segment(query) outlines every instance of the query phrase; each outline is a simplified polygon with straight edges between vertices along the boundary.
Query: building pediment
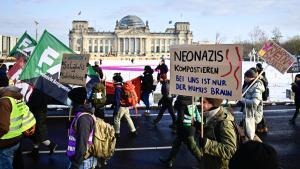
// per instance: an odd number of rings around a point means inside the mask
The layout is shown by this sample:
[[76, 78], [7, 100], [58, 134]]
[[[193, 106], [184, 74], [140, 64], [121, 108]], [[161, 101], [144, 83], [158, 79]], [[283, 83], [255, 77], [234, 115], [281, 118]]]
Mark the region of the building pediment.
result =
[[141, 29], [130, 28], [132, 29], [123, 30], [117, 33], [119, 35], [144, 35], [145, 33], [145, 31]]

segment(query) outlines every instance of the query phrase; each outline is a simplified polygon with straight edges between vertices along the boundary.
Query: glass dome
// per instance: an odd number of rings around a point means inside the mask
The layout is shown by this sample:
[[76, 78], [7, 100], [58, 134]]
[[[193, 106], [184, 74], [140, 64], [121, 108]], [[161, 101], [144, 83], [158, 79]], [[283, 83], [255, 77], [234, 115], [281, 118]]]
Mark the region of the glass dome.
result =
[[145, 27], [145, 25], [143, 21], [138, 17], [134, 15], [130, 15], [123, 17], [120, 21], [119, 23], [120, 27]]

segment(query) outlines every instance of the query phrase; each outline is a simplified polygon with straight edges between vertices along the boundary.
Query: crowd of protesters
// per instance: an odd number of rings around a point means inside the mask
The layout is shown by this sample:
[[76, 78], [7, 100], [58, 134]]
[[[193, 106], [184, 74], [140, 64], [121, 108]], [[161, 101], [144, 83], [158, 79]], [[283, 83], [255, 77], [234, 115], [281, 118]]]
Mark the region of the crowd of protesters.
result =
[[[158, 101], [159, 111], [158, 116], [151, 122], [156, 127], [167, 109], [172, 117], [172, 122], [169, 126], [176, 135], [172, 145], [172, 148], [168, 156], [159, 158], [163, 165], [169, 168], [173, 167], [182, 142], [183, 142], [199, 163], [199, 168], [223, 169], [250, 168], [259, 168], [272, 169], [279, 168], [276, 151], [270, 146], [264, 143], [251, 140], [241, 145], [237, 142], [239, 136], [236, 130], [234, 117], [232, 113], [222, 106], [223, 99], [207, 98], [201, 98], [196, 101], [194, 97], [181, 95], [177, 96], [170, 94], [170, 81], [167, 76], [168, 68], [163, 59], [158, 66], [153, 70], [150, 66], [145, 66], [143, 74], [140, 76], [141, 84], [141, 99], [145, 105], [145, 116], [149, 116], [151, 111], [151, 106], [149, 100], [150, 94], [156, 90], [153, 75], [154, 71], [158, 71], [157, 81], [161, 83], [161, 90], [162, 98]], [[46, 120], [47, 106], [52, 98], [35, 88], [27, 103], [28, 111], [32, 112], [32, 116], [35, 120], [29, 128], [23, 129], [13, 133], [7, 123], [3, 118], [12, 119], [12, 116], [18, 116], [19, 111], [14, 108], [12, 108], [17, 100], [22, 100], [22, 96], [19, 89], [15, 87], [9, 87], [7, 75], [6, 65], [2, 64], [0, 70], [1, 85], [0, 92], [0, 110], [7, 110], [6, 114], [0, 113], [0, 168], [12, 168], [12, 159], [4, 156], [9, 152], [11, 156], [19, 148], [22, 132], [33, 140], [33, 150], [29, 155], [35, 159], [39, 156], [39, 148], [40, 144], [47, 146], [51, 155], [55, 150], [58, 145], [48, 137], [47, 132]], [[72, 123], [68, 126], [70, 130], [68, 144], [67, 154], [70, 160], [69, 169], [75, 169], [84, 168], [84, 155], [93, 140], [91, 138], [94, 131], [94, 123], [91, 114], [105, 120], [105, 108], [107, 103], [105, 89], [105, 83], [103, 83], [103, 73], [99, 62], [97, 60], [92, 68], [97, 74], [98, 81], [92, 84], [88, 87], [81, 87], [72, 89], [68, 94], [73, 106], [72, 113], [75, 117]], [[268, 129], [266, 121], [263, 114], [263, 101], [267, 100], [269, 95], [268, 85], [268, 81], [261, 65], [259, 62], [255, 67], [251, 68], [244, 73], [245, 80], [243, 86], [244, 95], [243, 99], [239, 101], [237, 105], [241, 107], [243, 114], [245, 118], [252, 117], [255, 119], [255, 130], [258, 132], [267, 133]], [[130, 83], [124, 82], [121, 73], [115, 73], [112, 79], [114, 88], [113, 109], [113, 126], [117, 140], [121, 139], [120, 135], [122, 118], [125, 117], [130, 131], [130, 136], [137, 137], [138, 131], [130, 115], [129, 107], [136, 107], [136, 96], [133, 96], [134, 86]], [[296, 111], [290, 122], [295, 123], [296, 118], [299, 113], [300, 97], [300, 74], [295, 77], [295, 81], [292, 85], [292, 89], [295, 94]], [[203, 105], [204, 119], [201, 119], [200, 110], [195, 102], [199, 103], [200, 99], [203, 101]], [[253, 157], [259, 154], [262, 159], [268, 159], [270, 163], [265, 163], [257, 158]], [[249, 158], [253, 161], [252, 166], [245, 166], [243, 162], [247, 162]], [[203, 125], [204, 131], [204, 135], [200, 135], [201, 125]], [[244, 119], [241, 123], [241, 127], [246, 128]], [[97, 163], [99, 169], [102, 166]], [[248, 157], [247, 154], [252, 154], [252, 156]], [[172, 103], [176, 97], [175, 104]]]

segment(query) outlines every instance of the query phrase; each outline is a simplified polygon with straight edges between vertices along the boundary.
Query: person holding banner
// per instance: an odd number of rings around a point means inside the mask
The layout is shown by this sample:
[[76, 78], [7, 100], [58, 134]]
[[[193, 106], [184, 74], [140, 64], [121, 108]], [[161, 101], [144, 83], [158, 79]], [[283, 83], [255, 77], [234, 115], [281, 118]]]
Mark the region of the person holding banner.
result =
[[193, 106], [193, 97], [189, 96], [178, 95], [174, 106], [177, 111], [177, 120], [176, 124], [177, 130], [177, 135], [174, 141], [173, 140], [172, 148], [169, 154], [168, 158], [159, 158], [160, 161], [165, 165], [170, 168], [173, 166], [173, 162], [175, 161], [177, 153], [179, 152], [182, 143], [186, 144], [186, 145], [189, 150], [196, 158], [199, 162], [202, 156], [202, 154], [195, 141], [194, 135], [196, 130], [194, 126], [194, 122], [196, 121], [200, 124], [201, 120], [199, 112], [194, 109], [189, 109], [190, 106], [194, 107]]
[[296, 109], [294, 114], [292, 118], [292, 119], [289, 120], [291, 124], [295, 124], [296, 119], [299, 113], [300, 107], [300, 74], [297, 74], [295, 77], [295, 81], [296, 82], [292, 83], [292, 90], [295, 94], [294, 100], [295, 102]]
[[234, 119], [233, 115], [221, 106], [223, 99], [211, 98], [203, 98], [204, 125], [204, 134], [203, 138], [199, 137], [199, 147], [201, 151], [200, 169], [228, 169], [229, 160], [234, 154], [237, 148], [237, 136], [235, 130], [234, 124]]
[[27, 103], [28, 107], [29, 106], [30, 110], [33, 114], [37, 121], [36, 130], [35, 134], [30, 137], [30, 138], [33, 142], [33, 148], [30, 154], [29, 155], [33, 158], [38, 158], [39, 156], [39, 147], [41, 143], [48, 147], [49, 151], [50, 151], [50, 155], [54, 153], [55, 150], [58, 145], [49, 139], [48, 135], [47, 122], [47, 106], [51, 99], [51, 98], [43, 93], [37, 89], [33, 89], [33, 91]]
[[[262, 121], [263, 115], [263, 103], [262, 94], [265, 90], [264, 86], [262, 81], [258, 79], [255, 82], [255, 80], [257, 76], [257, 72], [253, 69], [249, 68], [251, 69], [247, 70], [244, 74], [244, 77], [246, 85], [243, 86], [243, 93], [247, 90], [242, 100], [237, 103], [243, 106], [243, 113], [246, 118], [243, 121], [243, 123], [246, 121], [247, 124], [243, 124], [245, 127], [246, 131], [247, 134], [250, 139], [253, 139], [254, 135], [255, 135], [256, 125]], [[253, 123], [251, 122], [251, 126], [248, 122], [252, 121], [248, 119], [253, 119]], [[248, 87], [253, 83], [254, 83], [250, 88]]]

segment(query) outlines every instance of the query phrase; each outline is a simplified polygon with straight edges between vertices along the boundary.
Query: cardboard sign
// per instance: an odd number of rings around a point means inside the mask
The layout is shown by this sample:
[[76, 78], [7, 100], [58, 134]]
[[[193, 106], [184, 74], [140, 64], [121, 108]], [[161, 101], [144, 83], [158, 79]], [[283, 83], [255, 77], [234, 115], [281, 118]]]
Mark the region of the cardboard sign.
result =
[[89, 60], [89, 55], [85, 54], [64, 54], [63, 56], [61, 68], [60, 77], [59, 82], [63, 83], [72, 84], [83, 86], [85, 86], [86, 80], [87, 69], [87, 65]]
[[242, 56], [243, 50], [241, 45], [179, 45], [175, 46], [171, 46], [170, 55], [171, 62], [170, 65], [170, 93], [189, 96], [200, 96], [214, 98], [220, 98], [232, 100], [239, 100], [242, 96]]
[[276, 69], [281, 73], [284, 74], [292, 65], [296, 60], [296, 58], [290, 54], [284, 49], [275, 43], [268, 41], [270, 42], [266, 42], [263, 47], [259, 52], [259, 56], [263, 58], [268, 64], [272, 66]]

